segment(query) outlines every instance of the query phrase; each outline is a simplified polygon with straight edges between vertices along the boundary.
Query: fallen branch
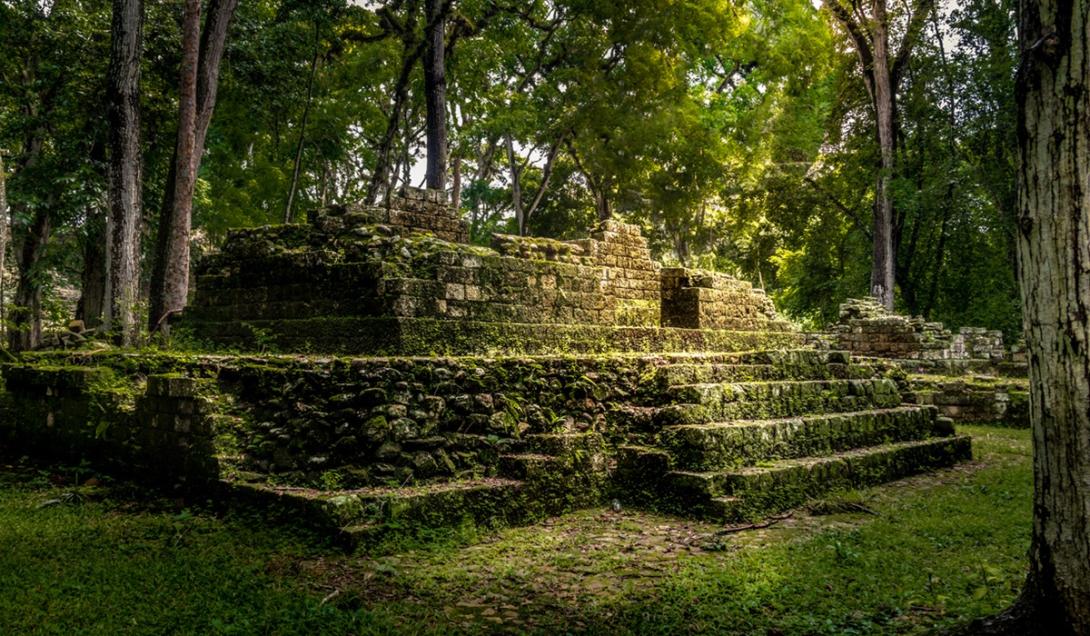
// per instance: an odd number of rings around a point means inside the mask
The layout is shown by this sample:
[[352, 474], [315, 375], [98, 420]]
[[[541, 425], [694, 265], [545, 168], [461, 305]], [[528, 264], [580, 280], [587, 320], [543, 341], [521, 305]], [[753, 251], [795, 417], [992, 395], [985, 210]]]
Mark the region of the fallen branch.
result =
[[770, 517], [765, 522], [728, 527], [714, 533], [714, 536], [723, 536], [743, 531], [768, 528], [782, 521], [792, 517], [794, 514], [793, 510], [781, 515]]

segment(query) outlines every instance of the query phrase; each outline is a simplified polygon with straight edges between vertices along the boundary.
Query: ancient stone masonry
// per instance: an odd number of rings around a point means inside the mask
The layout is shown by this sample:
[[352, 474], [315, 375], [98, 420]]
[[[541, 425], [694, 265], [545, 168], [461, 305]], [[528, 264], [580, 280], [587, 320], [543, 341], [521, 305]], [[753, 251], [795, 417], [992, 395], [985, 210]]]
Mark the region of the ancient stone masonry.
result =
[[964, 326], [954, 335], [940, 323], [893, 314], [872, 300], [850, 300], [841, 306], [839, 323], [833, 326], [831, 332], [811, 339], [824, 346], [850, 351], [858, 356], [878, 358], [908, 374], [904, 388], [904, 399], [909, 402], [936, 406], [943, 415], [959, 421], [1003, 423], [1014, 426], [1028, 426], [1026, 362], [1019, 345], [1009, 349], [1005, 346], [1002, 332]]
[[962, 422], [981, 422], [1025, 428], [1029, 426], [1029, 395], [1026, 379], [1000, 378], [993, 376], [969, 375], [957, 377], [925, 375], [913, 375], [908, 380], [908, 391], [905, 395], [906, 401], [923, 405], [934, 405], [943, 416]]
[[[970, 442], [932, 405], [905, 404], [904, 373], [890, 361], [854, 361], [849, 353], [806, 347], [803, 335], [779, 316], [765, 293], [727, 275], [658, 266], [637, 227], [608, 220], [582, 240], [566, 241], [496, 235], [490, 248], [465, 244], [465, 226], [437, 195], [411, 192], [383, 207], [335, 207], [308, 215], [309, 223], [233, 231], [220, 251], [199, 265], [195, 300], [177, 331], [216, 349], [203, 355], [143, 352], [29, 353], [0, 369], [7, 388], [0, 392], [0, 443], [44, 455], [84, 457], [119, 470], [272, 506], [358, 545], [392, 533], [470, 522], [512, 524], [614, 500], [734, 523], [790, 508], [831, 488], [866, 485], [961, 461], [971, 456]], [[992, 346], [972, 340], [964, 350], [976, 352]]]
[[[582, 340], [619, 341], [605, 348], [630, 349], [632, 341], [651, 346], [690, 339], [691, 335], [663, 333], [663, 328], [711, 331], [792, 332], [791, 324], [777, 317], [770, 301], [760, 290], [727, 276], [687, 270], [660, 271], [637, 227], [614, 221], [601, 222], [584, 240], [566, 241], [496, 235], [491, 249], [442, 240], [452, 233], [433, 229], [451, 216], [449, 209], [418, 229], [381, 223], [383, 219], [406, 219], [393, 207], [383, 216], [371, 208], [334, 207], [310, 215], [310, 223], [233, 231], [221, 251], [206, 258], [197, 272], [196, 297], [184, 320], [200, 338], [227, 345], [252, 345], [255, 340], [271, 340], [281, 349], [364, 353], [473, 353], [482, 349], [471, 342], [463, 349], [452, 349], [450, 344], [474, 338], [466, 334], [487, 333], [484, 343], [507, 351], [541, 352], [548, 338], [527, 337], [518, 325], [558, 325], [578, 351]], [[393, 203], [402, 205], [417, 199], [397, 199]], [[617, 329], [643, 330], [618, 333]]]
[[1008, 352], [1004, 345], [1002, 332], [968, 327], [961, 328], [957, 334], [950, 333], [941, 322], [930, 322], [918, 317], [906, 317], [889, 312], [879, 303], [871, 299], [852, 299], [841, 305], [839, 322], [831, 328], [836, 338], [836, 347], [859, 355], [908, 360], [982, 360], [999, 362], [1007, 358]]
[[[22, 446], [23, 440], [50, 435], [41, 452], [89, 444], [96, 438], [86, 419], [111, 391], [84, 380], [123, 367], [136, 385], [128, 389], [136, 408], [106, 408], [93, 419], [114, 433], [96, 457], [133, 466], [146, 466], [155, 457], [190, 484], [207, 483], [210, 472], [220, 491], [296, 512], [300, 520], [339, 533], [350, 541], [368, 542], [398, 528], [449, 525], [468, 517], [479, 522], [517, 523], [615, 498], [630, 503], [735, 522], [791, 507], [829, 488], [868, 484], [959, 461], [969, 456], [969, 443], [930, 407], [903, 405], [896, 384], [838, 352], [786, 351], [693, 354], [474, 358], [311, 358], [299, 356], [212, 356], [181, 358], [106, 353], [80, 357], [78, 367], [52, 367], [60, 356], [43, 355], [2, 369], [9, 386], [0, 436]], [[56, 402], [48, 394], [59, 382], [85, 387]]]
[[663, 322], [664, 326], [694, 329], [720, 329], [750, 331], [788, 331], [793, 328], [789, 322], [778, 317], [772, 301], [761, 290], [753, 288], [751, 284], [726, 275], [682, 268], [671, 268], [662, 271]]
[[[452, 242], [467, 243], [469, 239], [468, 225], [466, 221], [458, 217], [448, 203], [444, 192], [408, 189], [391, 196], [380, 205], [370, 206], [365, 205], [335, 206], [329, 209], [327, 216], [345, 220], [352, 225], [373, 224], [384, 225], [404, 233], [421, 231], [428, 232], [440, 239]], [[317, 213], [311, 213], [311, 223], [316, 220]]]

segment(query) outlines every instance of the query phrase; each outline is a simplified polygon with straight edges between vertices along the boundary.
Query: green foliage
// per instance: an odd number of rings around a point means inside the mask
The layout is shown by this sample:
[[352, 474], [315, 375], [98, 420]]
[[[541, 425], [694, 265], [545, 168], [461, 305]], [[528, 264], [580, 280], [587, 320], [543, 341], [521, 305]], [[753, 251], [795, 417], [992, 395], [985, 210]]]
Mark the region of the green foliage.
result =
[[[815, 327], [830, 321], [840, 300], [866, 291], [875, 145], [872, 117], [851, 46], [827, 14], [808, 0], [534, 1], [517, 4], [458, 0], [450, 5], [448, 67], [451, 157], [461, 173], [461, 202], [476, 242], [487, 243], [492, 232], [517, 232], [512, 195], [516, 172], [533, 234], [564, 238], [580, 236], [605, 211], [641, 225], [661, 259], [730, 272], [769, 289], [787, 313]], [[196, 254], [218, 244], [229, 227], [276, 223], [283, 218], [297, 151], [301, 167], [294, 214], [331, 203], [356, 202], [364, 195], [394, 111], [394, 89], [407, 61], [407, 99], [400, 108], [390, 147], [392, 186], [420, 185], [415, 170], [423, 155], [423, 80], [415, 55], [424, 29], [419, 0], [372, 3], [261, 0], [241, 3], [233, 22], [195, 199]], [[898, 269], [899, 308], [960, 326], [971, 324], [1017, 332], [1020, 323], [1014, 274], [1014, 2], [971, 0], [940, 9], [916, 44], [901, 87], [899, 169], [893, 180], [895, 203], [903, 218]], [[26, 274], [44, 285], [47, 318], [60, 323], [71, 311], [86, 250], [101, 240], [105, 207], [105, 124], [103, 110], [110, 13], [109, 3], [48, 2], [0, 2], [0, 147], [11, 150], [9, 190], [17, 247], [36, 211], [49, 210], [54, 231], [44, 260]], [[141, 105], [144, 134], [145, 209], [157, 210], [173, 148], [180, 41], [178, 4], [148, 4]]]

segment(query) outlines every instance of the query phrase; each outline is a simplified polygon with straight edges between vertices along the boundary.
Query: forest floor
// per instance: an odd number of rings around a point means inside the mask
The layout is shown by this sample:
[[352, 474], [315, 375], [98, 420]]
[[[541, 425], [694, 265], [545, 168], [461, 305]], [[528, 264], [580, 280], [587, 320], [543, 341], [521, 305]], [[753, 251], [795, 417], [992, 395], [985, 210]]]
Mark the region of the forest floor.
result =
[[281, 634], [586, 632], [590, 633], [847, 634], [911, 634], [939, 632], [1001, 609], [1014, 598], [1025, 574], [1031, 515], [1031, 451], [1028, 431], [964, 426], [975, 439], [974, 462], [875, 488], [833, 495], [767, 527], [734, 532], [716, 525], [629, 510], [597, 509], [577, 512], [532, 526], [477, 534], [469, 529], [423, 541], [385, 546], [380, 554], [349, 556], [307, 534], [241, 511], [216, 512], [210, 504], [148, 495], [139, 489], [75, 468], [44, 468], [16, 460], [0, 461], [0, 634]]

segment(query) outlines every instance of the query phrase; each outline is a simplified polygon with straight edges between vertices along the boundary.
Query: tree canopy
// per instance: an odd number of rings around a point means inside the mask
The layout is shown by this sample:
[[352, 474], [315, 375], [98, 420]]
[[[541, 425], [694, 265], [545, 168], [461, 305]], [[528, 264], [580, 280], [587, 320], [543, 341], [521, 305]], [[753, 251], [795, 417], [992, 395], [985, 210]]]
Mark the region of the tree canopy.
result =
[[[725, 271], [767, 288], [788, 315], [814, 326], [830, 321], [843, 298], [867, 294], [875, 206], [876, 122], [856, 45], [828, 6], [806, 0], [771, 1], [452, 0], [443, 3], [448, 143], [447, 182], [479, 243], [495, 231], [567, 238], [580, 235], [597, 218], [616, 216], [641, 225], [661, 260]], [[423, 184], [427, 109], [423, 58], [428, 20], [424, 1], [256, 0], [240, 3], [232, 22], [220, 73], [218, 99], [197, 173], [192, 206], [195, 257], [232, 227], [277, 223], [323, 205], [374, 198], [380, 190]], [[892, 7], [889, 25], [895, 38], [917, 28], [915, 45], [902, 67], [896, 114], [896, 167], [889, 179], [899, 241], [895, 264], [897, 308], [958, 326], [972, 324], [1016, 332], [1021, 324], [1014, 270], [1014, 6], [1010, 0], [970, 0], [930, 11], [921, 25]], [[86, 283], [107, 212], [107, 122], [104, 116], [111, 10], [107, 0], [0, 0], [0, 148], [6, 149], [12, 237], [5, 297], [8, 307], [20, 276], [40, 281], [45, 319], [61, 320]], [[143, 183], [141, 294], [146, 294], [155, 235], [177, 136], [183, 12], [179, 4], [147, 0], [140, 94]]]

